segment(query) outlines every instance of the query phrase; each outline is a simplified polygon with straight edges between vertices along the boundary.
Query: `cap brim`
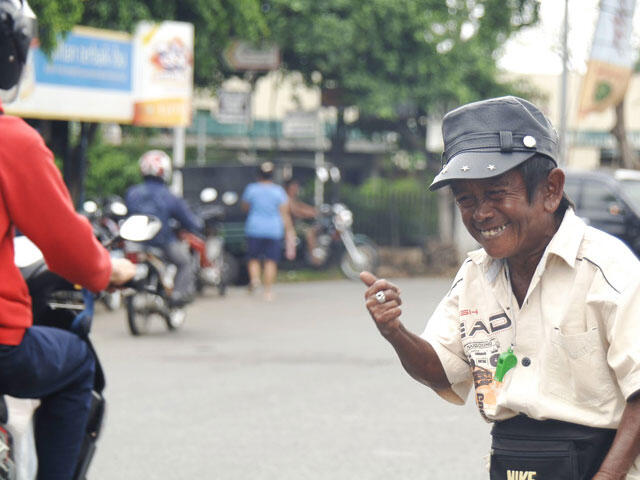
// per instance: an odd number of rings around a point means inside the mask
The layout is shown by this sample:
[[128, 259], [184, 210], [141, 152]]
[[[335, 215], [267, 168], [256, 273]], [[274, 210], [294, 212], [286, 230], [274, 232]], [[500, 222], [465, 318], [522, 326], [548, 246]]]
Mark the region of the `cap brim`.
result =
[[491, 178], [498, 176], [519, 165], [533, 156], [537, 152], [520, 152], [504, 153], [492, 151], [488, 152], [468, 151], [466, 152], [461, 152], [450, 160], [437, 175], [429, 187], [429, 190], [433, 191], [443, 187], [456, 180], [470, 180]]

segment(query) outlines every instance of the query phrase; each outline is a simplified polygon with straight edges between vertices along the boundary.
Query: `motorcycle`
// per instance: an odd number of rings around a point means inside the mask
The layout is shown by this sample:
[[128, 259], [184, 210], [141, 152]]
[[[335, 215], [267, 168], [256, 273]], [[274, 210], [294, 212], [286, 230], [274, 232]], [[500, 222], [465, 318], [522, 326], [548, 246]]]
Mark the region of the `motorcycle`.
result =
[[[104, 418], [106, 402], [103, 393], [105, 382], [104, 374], [98, 356], [89, 339], [94, 311], [94, 294], [68, 282], [48, 269], [41, 252], [27, 237], [19, 236], [14, 239], [15, 261], [27, 284], [32, 300], [32, 307], [34, 324], [62, 328], [74, 333], [87, 342], [94, 357], [96, 367], [92, 395], [92, 400], [89, 417], [78, 463], [73, 478], [75, 480], [86, 480], [87, 473], [94, 454]], [[20, 399], [0, 394], [0, 479], [15, 480], [31, 480], [36, 478], [38, 468], [33, 426], [33, 415], [39, 404], [39, 399]], [[123, 225], [125, 231], [139, 238], [154, 232], [145, 233], [130, 226]]]
[[375, 273], [379, 265], [379, 256], [377, 247], [374, 242], [364, 235], [354, 234], [352, 230], [353, 220], [353, 213], [342, 203], [320, 205], [318, 216], [313, 226], [315, 233], [315, 247], [310, 251], [303, 236], [299, 236], [296, 247], [297, 257], [303, 258], [306, 264], [314, 268], [324, 268], [336, 262], [345, 276], [350, 279], [357, 280], [361, 271], [365, 270]]
[[237, 202], [239, 196], [234, 192], [225, 192], [222, 196], [222, 205], [212, 203], [219, 197], [216, 189], [209, 187], [202, 190], [200, 194], [201, 204], [193, 208], [195, 212], [204, 222], [204, 239], [190, 232], [180, 231], [179, 236], [188, 245], [196, 275], [196, 289], [200, 294], [206, 286], [213, 286], [217, 288], [220, 295], [225, 295], [227, 286], [237, 277], [239, 267], [236, 259], [224, 249], [224, 239], [221, 229], [221, 224], [225, 214], [225, 206], [231, 206]]
[[[118, 236], [121, 222], [125, 219], [128, 212], [127, 208], [123, 200], [117, 196], [111, 196], [104, 200], [101, 207], [97, 202], [91, 200], [85, 201], [82, 206], [82, 213], [90, 220], [95, 235], [102, 244], [114, 241]], [[108, 310], [113, 311], [121, 307], [122, 297], [120, 289], [112, 292], [106, 292], [99, 298]], [[109, 250], [110, 254], [113, 258], [124, 258], [124, 253], [122, 247], [122, 240], [115, 245], [112, 245]]]
[[[148, 333], [151, 324], [155, 318], [162, 320], [170, 331], [176, 330], [183, 324], [186, 318], [186, 310], [182, 307], [172, 307], [169, 300], [173, 289], [175, 276], [177, 271], [176, 266], [167, 262], [161, 249], [144, 244], [147, 238], [139, 240], [129, 237], [124, 243], [124, 253], [126, 258], [136, 265], [136, 272], [133, 282], [136, 288], [130, 288], [123, 291], [128, 326], [131, 334], [136, 336]], [[154, 235], [161, 229], [161, 222], [157, 219], [152, 219], [149, 223], [155, 222], [157, 228]]]

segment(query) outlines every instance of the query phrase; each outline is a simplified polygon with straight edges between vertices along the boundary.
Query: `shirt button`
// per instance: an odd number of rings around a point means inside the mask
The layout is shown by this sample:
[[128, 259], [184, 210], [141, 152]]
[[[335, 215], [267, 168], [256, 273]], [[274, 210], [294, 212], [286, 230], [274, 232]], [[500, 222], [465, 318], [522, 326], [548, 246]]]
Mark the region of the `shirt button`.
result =
[[531, 363], [531, 361], [529, 357], [524, 357], [521, 362], [524, 367], [528, 367]]

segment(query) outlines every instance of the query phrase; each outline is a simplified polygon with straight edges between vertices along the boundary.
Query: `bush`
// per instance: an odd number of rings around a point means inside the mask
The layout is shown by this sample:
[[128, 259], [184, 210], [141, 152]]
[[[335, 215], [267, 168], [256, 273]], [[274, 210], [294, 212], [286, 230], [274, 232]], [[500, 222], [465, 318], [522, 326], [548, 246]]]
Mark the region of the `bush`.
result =
[[354, 232], [369, 235], [378, 245], [401, 246], [422, 246], [428, 236], [437, 235], [437, 196], [427, 190], [428, 180], [412, 177], [393, 180], [378, 178], [372, 178], [358, 187], [341, 185], [341, 195], [344, 203], [352, 209], [354, 214]]
[[103, 144], [99, 144], [91, 148], [88, 153], [88, 168], [86, 180], [86, 198], [103, 198], [110, 195], [123, 195], [128, 187], [142, 180], [139, 172], [137, 160], [142, 151], [139, 152]]

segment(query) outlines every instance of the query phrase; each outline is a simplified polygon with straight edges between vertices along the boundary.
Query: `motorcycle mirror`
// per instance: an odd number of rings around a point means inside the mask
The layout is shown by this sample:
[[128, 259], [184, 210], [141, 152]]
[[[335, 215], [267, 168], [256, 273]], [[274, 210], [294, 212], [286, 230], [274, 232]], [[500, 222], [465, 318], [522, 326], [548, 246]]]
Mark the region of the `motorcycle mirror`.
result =
[[119, 234], [123, 239], [138, 242], [147, 241], [154, 237], [159, 231], [161, 229], [162, 223], [157, 217], [149, 215], [133, 215], [129, 217], [121, 224]]
[[218, 193], [216, 189], [211, 187], [208, 187], [203, 189], [200, 193], [200, 200], [204, 203], [209, 203], [215, 201], [218, 195]]
[[28, 238], [23, 235], [22, 236], [14, 237], [14, 261], [17, 267], [22, 268], [26, 267], [44, 258], [42, 253], [38, 247]]
[[329, 172], [331, 179], [334, 183], [338, 183], [341, 179], [341, 173], [338, 167], [334, 166], [330, 168]]
[[96, 202], [91, 200], [90, 200], [83, 202], [83, 211], [89, 214], [95, 214], [98, 210], [98, 206]]
[[222, 199], [223, 203], [228, 206], [234, 205], [238, 200], [238, 195], [236, 192], [232, 191], [228, 191], [223, 194]]
[[329, 178], [329, 173], [326, 167], [322, 166], [320, 166], [316, 168], [316, 175], [319, 180], [323, 183], [327, 182]]
[[115, 215], [119, 216], [123, 216], [127, 215], [128, 211], [128, 210], [125, 204], [117, 201], [110, 204], [110, 211]]

